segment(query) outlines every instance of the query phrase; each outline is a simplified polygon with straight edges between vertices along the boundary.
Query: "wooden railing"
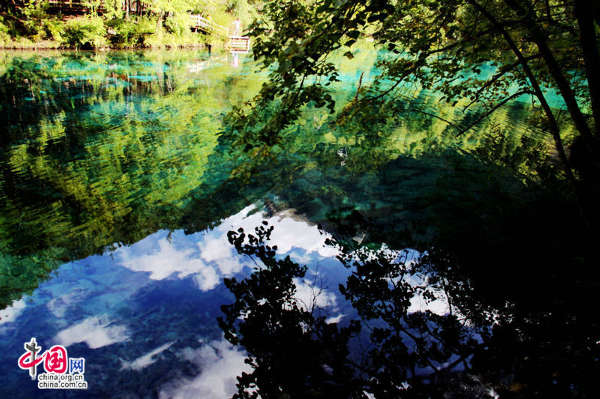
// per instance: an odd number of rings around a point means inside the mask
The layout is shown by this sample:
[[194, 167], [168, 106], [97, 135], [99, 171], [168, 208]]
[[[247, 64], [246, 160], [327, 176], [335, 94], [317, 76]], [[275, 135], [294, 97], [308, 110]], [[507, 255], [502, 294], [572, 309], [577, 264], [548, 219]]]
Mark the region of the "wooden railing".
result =
[[200, 15], [191, 15], [190, 17], [192, 20], [192, 25], [194, 28], [202, 30], [209, 33], [216, 33], [225, 36], [229, 36], [229, 30], [225, 27], [215, 23], [212, 21]]
[[236, 52], [246, 53], [250, 51], [251, 46], [251, 42], [249, 37], [243, 36], [230, 36], [229, 41], [227, 48], [229, 51]]
[[193, 29], [203, 31], [209, 33], [215, 33], [229, 38], [229, 41], [227, 45], [227, 49], [233, 52], [245, 53], [250, 51], [251, 42], [249, 37], [243, 36], [239, 36], [239, 25], [233, 29], [234, 34], [231, 34], [229, 29], [210, 20], [200, 15], [191, 15]]

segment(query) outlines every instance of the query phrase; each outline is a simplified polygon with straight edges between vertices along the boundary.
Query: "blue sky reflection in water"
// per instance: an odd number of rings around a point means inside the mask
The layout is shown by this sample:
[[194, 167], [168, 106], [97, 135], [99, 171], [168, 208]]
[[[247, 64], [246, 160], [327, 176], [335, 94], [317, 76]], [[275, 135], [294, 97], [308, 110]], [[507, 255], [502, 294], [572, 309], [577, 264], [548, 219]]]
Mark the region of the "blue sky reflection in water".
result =
[[[87, 363], [86, 378], [91, 386], [87, 395], [108, 395], [159, 391], [164, 397], [225, 397], [233, 393], [235, 377], [244, 367], [243, 354], [224, 341], [216, 322], [220, 304], [231, 302], [231, 296], [222, 284], [222, 277], [241, 276], [253, 266], [253, 260], [238, 255], [228, 243], [226, 233], [233, 228], [243, 227], [250, 230], [266, 217], [276, 228], [272, 240], [280, 249], [280, 253], [290, 255], [294, 260], [312, 265], [305, 279], [296, 281], [298, 298], [308, 306], [315, 304], [330, 313], [333, 321], [339, 321], [352, 309], [340, 297], [335, 287], [345, 278], [346, 271], [335, 258], [337, 251], [324, 245], [326, 236], [312, 225], [288, 212], [270, 218], [252, 206], [228, 218], [212, 230], [186, 235], [181, 231], [159, 231], [131, 246], [63, 265], [30, 296], [25, 297], [3, 311], [0, 329], [2, 351], [8, 359], [17, 358], [22, 352], [24, 341], [33, 335], [44, 348], [54, 344], [65, 345], [73, 356], [85, 356]], [[37, 395], [52, 397], [56, 392], [39, 392], [26, 372], [18, 369], [14, 361], [1, 366], [6, 388], [18, 393], [18, 397]]]

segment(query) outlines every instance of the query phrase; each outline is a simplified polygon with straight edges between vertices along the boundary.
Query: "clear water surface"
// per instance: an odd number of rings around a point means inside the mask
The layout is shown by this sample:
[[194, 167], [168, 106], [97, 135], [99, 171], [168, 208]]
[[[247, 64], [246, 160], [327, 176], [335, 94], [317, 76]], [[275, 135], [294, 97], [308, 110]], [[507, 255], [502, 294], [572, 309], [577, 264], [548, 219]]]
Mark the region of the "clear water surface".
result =
[[[450, 148], [442, 133], [449, 128], [443, 121], [418, 114], [389, 131], [364, 131], [359, 127], [331, 128], [328, 114], [309, 109], [300, 123], [288, 131], [267, 162], [258, 162], [222, 136], [224, 115], [258, 91], [266, 75], [257, 72], [251, 60], [190, 50], [173, 52], [47, 53], [0, 53], [0, 258], [2, 307], [0, 312], [1, 396], [17, 398], [44, 397], [149, 397], [222, 398], [232, 394], [236, 377], [244, 368], [242, 350], [228, 345], [216, 323], [221, 305], [234, 299], [221, 282], [224, 277], [243, 276], [251, 270], [254, 260], [238, 255], [227, 241], [227, 232], [242, 227], [249, 232], [266, 218], [275, 228], [272, 240], [280, 253], [310, 267], [305, 279], [296, 281], [298, 296], [308, 306], [315, 300], [334, 322], [342, 322], [354, 312], [335, 288], [349, 274], [336, 259], [337, 251], [324, 243], [331, 235], [359, 242], [391, 242], [399, 226], [420, 224], [406, 209], [431, 193], [442, 175], [449, 173], [448, 160], [439, 156], [423, 159], [424, 148]], [[87, 392], [39, 391], [26, 372], [17, 368], [17, 360], [31, 336], [45, 349], [57, 343], [67, 346], [70, 356], [86, 357]], [[355, 96], [360, 70], [350, 65], [344, 67], [339, 98]], [[495, 123], [514, 124], [521, 109], [517, 106], [499, 113]], [[359, 65], [377, 56], [365, 51], [353, 60]], [[444, 304], [429, 304], [431, 309], [444, 313]], [[411, 95], [426, 102], [425, 94], [413, 91]], [[472, 136], [464, 135], [462, 145], [469, 145]], [[444, 108], [440, 112], [448, 118], [452, 111]], [[427, 235], [427, 225], [417, 233]]]

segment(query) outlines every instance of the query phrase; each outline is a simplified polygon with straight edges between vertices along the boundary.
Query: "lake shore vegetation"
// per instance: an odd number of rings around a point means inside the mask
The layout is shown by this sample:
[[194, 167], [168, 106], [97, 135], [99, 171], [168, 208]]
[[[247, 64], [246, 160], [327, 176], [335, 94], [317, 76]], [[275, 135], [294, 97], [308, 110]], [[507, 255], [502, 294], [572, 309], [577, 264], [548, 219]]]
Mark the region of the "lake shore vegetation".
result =
[[257, 12], [246, 0], [216, 2], [204, 0], [177, 0], [173, 1], [157, 0], [144, 2], [114, 0], [102, 1], [98, 0], [64, 1], [40, 1], [18, 0], [3, 3], [0, 7], [0, 48], [11, 49], [100, 49], [145, 48], [201, 47], [208, 44], [218, 46], [223, 44], [225, 40], [224, 36], [208, 29], [204, 31], [195, 29], [192, 15], [200, 15], [217, 26], [229, 28], [236, 19], [247, 25]]

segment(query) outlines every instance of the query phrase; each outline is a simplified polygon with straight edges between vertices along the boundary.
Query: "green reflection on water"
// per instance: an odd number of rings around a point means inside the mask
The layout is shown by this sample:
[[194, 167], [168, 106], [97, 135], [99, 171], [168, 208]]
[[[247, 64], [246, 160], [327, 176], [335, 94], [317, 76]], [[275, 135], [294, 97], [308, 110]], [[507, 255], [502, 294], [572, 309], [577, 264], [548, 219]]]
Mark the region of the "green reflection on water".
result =
[[[48, 53], [0, 53], [0, 170], [0, 290], [0, 309], [30, 290], [63, 262], [101, 252], [117, 243], [131, 244], [159, 229], [201, 230], [255, 201], [266, 199], [272, 208], [294, 207], [313, 222], [326, 223], [351, 237], [357, 228], [346, 225], [355, 218], [371, 217], [378, 230], [387, 231], [376, 224], [387, 219], [390, 226], [418, 223], [405, 207], [429, 197], [439, 178], [457, 166], [452, 162], [459, 149], [477, 151], [486, 133], [518, 124], [527, 110], [519, 103], [500, 111], [476, 130], [456, 139], [447, 123], [410, 107], [416, 102], [446, 119], [472, 119], [472, 115], [459, 115], [451, 105], [439, 105], [428, 93], [411, 88], [408, 98], [392, 110], [372, 109], [370, 118], [336, 120], [321, 110], [307, 109], [301, 121], [283, 134], [281, 143], [264, 151], [249, 151], [237, 145], [231, 134], [222, 135], [224, 114], [259, 91], [263, 77], [248, 60], [238, 68], [232, 67], [227, 54], [213, 55], [195, 51], [170, 52]], [[354, 97], [360, 73], [357, 65], [372, 65], [378, 54], [365, 50], [341, 70], [346, 73], [335, 94], [338, 99]], [[522, 146], [521, 136], [516, 132], [509, 143], [499, 144], [499, 152]], [[542, 137], [528, 145], [547, 145], [547, 140]], [[527, 168], [522, 159], [513, 166]]]
[[[232, 106], [257, 90], [261, 80], [245, 68], [234, 69], [230, 66], [226, 54], [210, 57], [205, 53], [190, 52], [110, 53], [2, 54], [0, 123], [3, 127], [0, 165], [2, 172], [0, 179], [0, 232], [3, 278], [20, 279], [33, 272], [25, 284], [31, 284], [58, 264], [57, 258], [64, 260], [90, 255], [115, 242], [132, 243], [161, 228], [175, 228], [178, 215], [189, 200], [188, 194], [202, 183], [208, 166], [208, 158], [215, 148], [223, 114]], [[14, 281], [1, 284], [5, 291], [14, 285]]]

